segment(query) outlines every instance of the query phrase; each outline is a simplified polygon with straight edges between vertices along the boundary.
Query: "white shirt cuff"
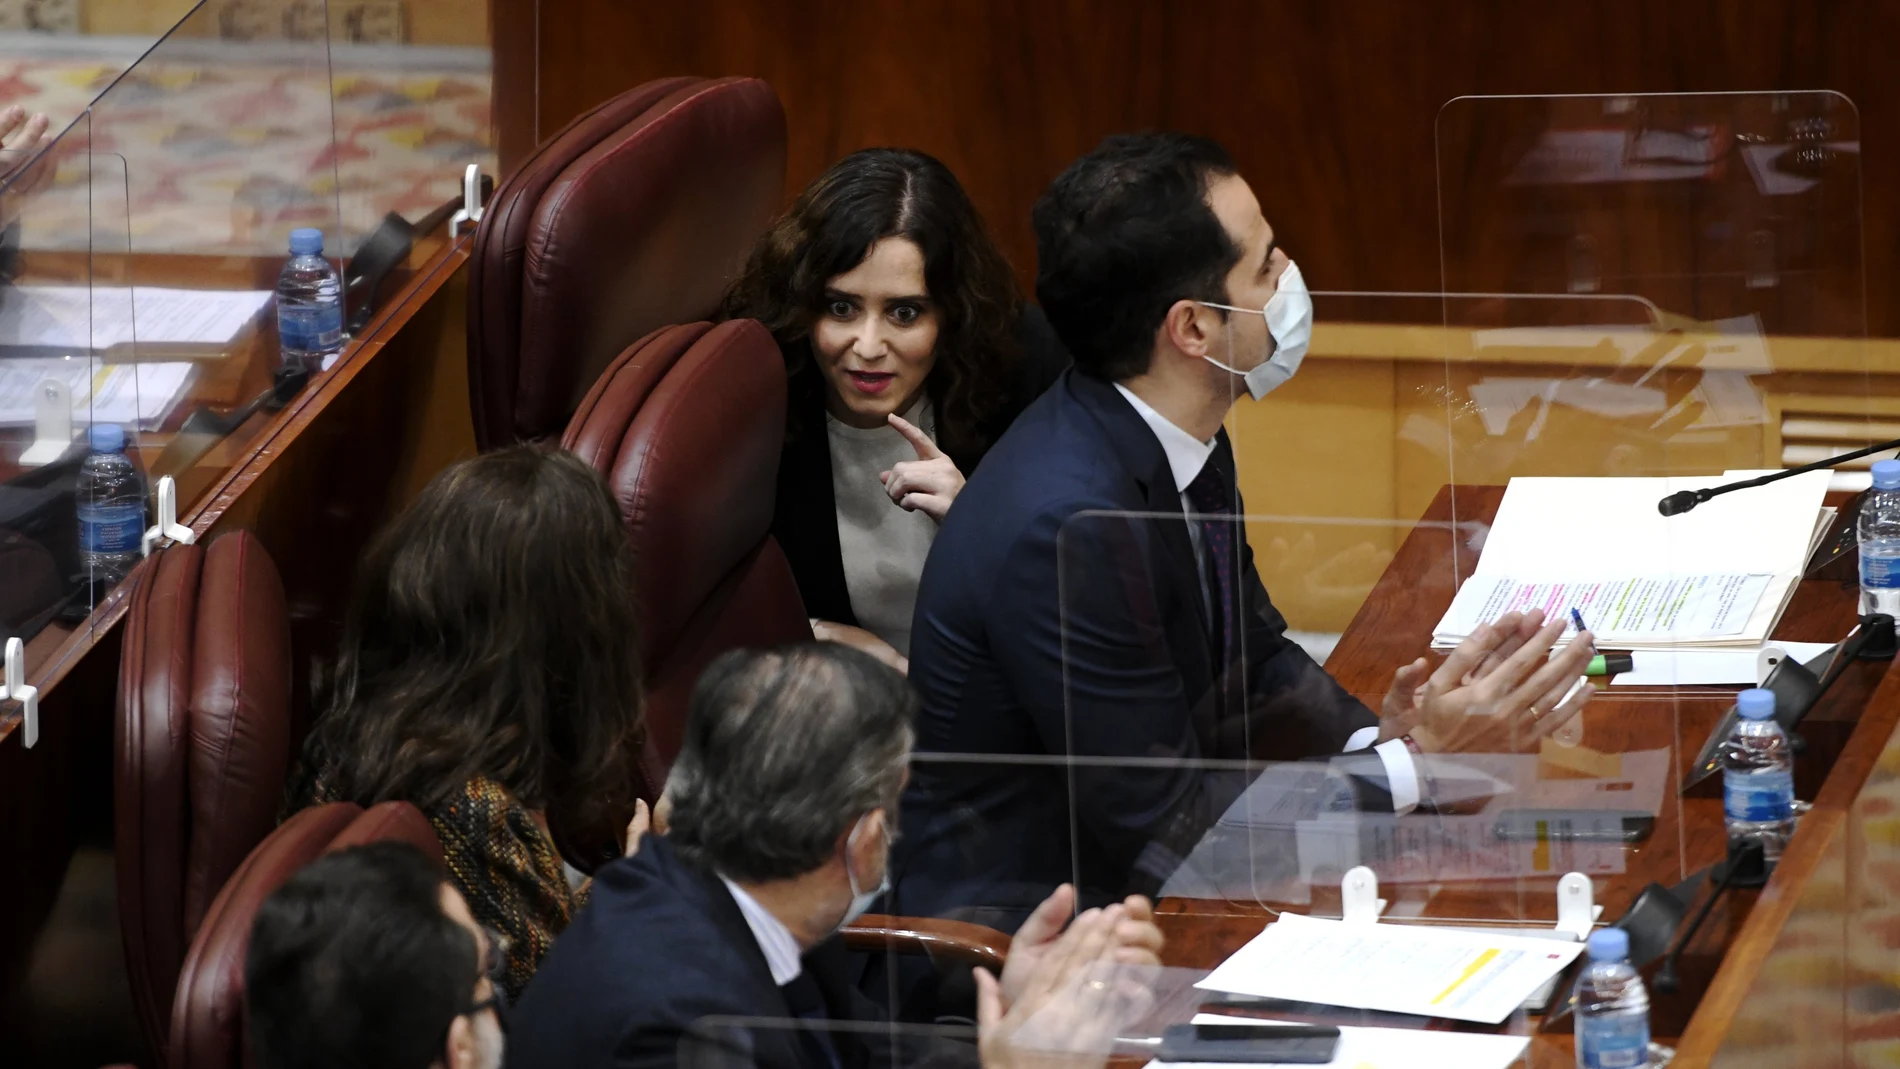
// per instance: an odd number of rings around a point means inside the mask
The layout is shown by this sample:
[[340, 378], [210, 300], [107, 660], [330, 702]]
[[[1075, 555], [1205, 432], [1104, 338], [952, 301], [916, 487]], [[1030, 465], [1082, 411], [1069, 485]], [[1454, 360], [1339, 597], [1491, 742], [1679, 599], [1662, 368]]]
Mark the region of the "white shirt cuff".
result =
[[1358, 730], [1351, 735], [1342, 749], [1342, 753], [1358, 751], [1372, 746], [1376, 740], [1380, 729], [1378, 725], [1372, 725]]
[[1420, 800], [1417, 768], [1409, 748], [1402, 739], [1393, 739], [1374, 747], [1384, 766], [1395, 813], [1402, 816], [1416, 808]]

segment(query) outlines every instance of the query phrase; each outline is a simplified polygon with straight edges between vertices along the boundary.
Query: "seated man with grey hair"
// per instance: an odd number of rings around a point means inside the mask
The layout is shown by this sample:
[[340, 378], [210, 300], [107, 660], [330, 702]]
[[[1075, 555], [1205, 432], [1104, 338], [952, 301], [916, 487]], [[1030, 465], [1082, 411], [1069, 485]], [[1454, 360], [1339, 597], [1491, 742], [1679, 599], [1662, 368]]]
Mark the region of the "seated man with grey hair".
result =
[[[907, 778], [915, 702], [904, 678], [869, 656], [839, 644], [815, 643], [762, 651], [733, 651], [710, 664], [693, 692], [682, 748], [669, 780], [667, 834], [647, 836], [634, 856], [607, 864], [596, 875], [588, 905], [553, 946], [510, 1018], [509, 1069], [659, 1069], [685, 1061], [795, 1069], [868, 1069], [897, 1055], [880, 1030], [800, 1029], [795, 1022], [876, 1022], [882, 1014], [852, 983], [856, 969], [836, 933], [864, 912], [884, 888], [897, 802]], [[1145, 900], [1087, 911], [1064, 929], [1074, 892], [1064, 887], [1024, 926], [1000, 980], [978, 977], [984, 1065], [998, 1069], [1009, 1060], [996, 1040], [1021, 1025], [1020, 1016], [1094, 965], [1154, 965], [1161, 938]], [[746, 1029], [741, 1041], [720, 1023], [736, 1019], [780, 1022]]]

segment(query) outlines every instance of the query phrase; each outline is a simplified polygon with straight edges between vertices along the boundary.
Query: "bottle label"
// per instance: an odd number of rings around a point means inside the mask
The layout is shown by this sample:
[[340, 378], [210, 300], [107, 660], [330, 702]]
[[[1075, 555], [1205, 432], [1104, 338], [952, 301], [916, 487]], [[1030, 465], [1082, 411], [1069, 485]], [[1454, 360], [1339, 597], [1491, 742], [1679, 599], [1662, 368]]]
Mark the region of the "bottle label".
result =
[[1900, 590], [1900, 557], [1874, 554], [1867, 545], [1863, 544], [1860, 553], [1860, 582], [1863, 589]]
[[1649, 1028], [1646, 1014], [1630, 1013], [1595, 1017], [1584, 1017], [1579, 1020], [1577, 1037], [1578, 1063], [1580, 1069], [1638, 1069], [1648, 1063]]
[[1732, 820], [1755, 822], [1781, 821], [1791, 818], [1794, 793], [1792, 771], [1744, 773], [1729, 771], [1724, 773], [1724, 806], [1726, 816]]
[[343, 338], [341, 301], [305, 306], [286, 306], [280, 301], [278, 308], [278, 322], [281, 348], [288, 351], [305, 352], [322, 352], [340, 347]]
[[144, 510], [142, 504], [96, 507], [82, 507], [78, 509], [80, 542], [82, 552], [114, 555], [139, 552], [144, 532]]

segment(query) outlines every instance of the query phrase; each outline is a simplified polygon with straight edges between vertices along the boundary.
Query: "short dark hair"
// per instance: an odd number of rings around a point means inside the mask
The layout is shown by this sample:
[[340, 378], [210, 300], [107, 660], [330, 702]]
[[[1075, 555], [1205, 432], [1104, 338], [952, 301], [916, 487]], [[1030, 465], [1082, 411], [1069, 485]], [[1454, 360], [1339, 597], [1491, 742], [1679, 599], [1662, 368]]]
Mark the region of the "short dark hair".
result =
[[1155, 336], [1169, 308], [1180, 299], [1227, 302], [1226, 276], [1243, 254], [1211, 208], [1207, 192], [1214, 178], [1237, 173], [1227, 150], [1211, 139], [1175, 133], [1145, 133], [1110, 137], [1058, 175], [1035, 205], [1032, 217], [1038, 248], [1037, 298], [1050, 323], [1080, 369], [1114, 382], [1141, 374], [1149, 367]]
[[468, 1011], [479, 976], [478, 946], [470, 933], [442, 910], [440, 896], [445, 874], [414, 845], [381, 841], [327, 855], [305, 867], [265, 900], [255, 918], [245, 964], [245, 987], [252, 1052], [262, 1069], [330, 1069], [337, 1066], [376, 1066], [380, 1069], [423, 1069], [440, 1058], [453, 1019]]
[[808, 643], [765, 650], [738, 650], [722, 655], [707, 668], [693, 691], [681, 750], [666, 787], [672, 805], [667, 837], [685, 856], [732, 879], [755, 882], [798, 877], [822, 867], [841, 835], [863, 814], [881, 806], [893, 824], [911, 744], [915, 700], [904, 677], [866, 653], [835, 643]]
[[[934, 364], [924, 386], [935, 408], [939, 435], [953, 449], [986, 450], [985, 430], [1003, 408], [1016, 382], [1020, 353], [1014, 334], [1022, 303], [1015, 276], [955, 175], [935, 157], [909, 149], [871, 148], [847, 155], [814, 180], [755, 246], [744, 271], [723, 298], [720, 318], [757, 318], [774, 334], [793, 376], [817, 374], [809, 350], [810, 332], [824, 309], [827, 281], [860, 265], [878, 240], [899, 236], [914, 243], [923, 255], [925, 282], [940, 320]], [[824, 429], [803, 427], [788, 418], [789, 436]]]
[[494, 780], [527, 809], [548, 809], [557, 827], [590, 828], [625, 822], [632, 812], [643, 721], [643, 680], [633, 597], [633, 550], [619, 506], [598, 472], [572, 453], [520, 445], [474, 457], [443, 470], [374, 540], [359, 569], [334, 670], [327, 679], [326, 709], [306, 744], [306, 762], [341, 798], [364, 806], [399, 799], [428, 809], [449, 803], [476, 776]]

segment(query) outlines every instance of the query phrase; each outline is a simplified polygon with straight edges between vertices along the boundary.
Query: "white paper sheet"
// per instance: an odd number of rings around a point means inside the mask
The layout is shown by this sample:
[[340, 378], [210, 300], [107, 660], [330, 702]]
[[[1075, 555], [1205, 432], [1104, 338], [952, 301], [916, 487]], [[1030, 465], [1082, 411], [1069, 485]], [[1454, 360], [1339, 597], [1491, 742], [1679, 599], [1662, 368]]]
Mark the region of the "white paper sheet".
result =
[[1461, 637], [1511, 611], [1542, 610], [1546, 619], [1567, 619], [1572, 608], [1578, 609], [1600, 646], [1615, 647], [1618, 643], [1727, 638], [1743, 632], [1773, 578], [1769, 575], [1730, 574], [1650, 577], [1548, 582], [1495, 575], [1474, 576], [1459, 589], [1446, 619], [1451, 622], [1450, 636]]
[[269, 291], [188, 290], [152, 287], [21, 286], [0, 288], [0, 346], [70, 348], [79, 352], [103, 350], [136, 341], [141, 345], [199, 345], [214, 349], [228, 344], [269, 305], [274, 295]]
[[[1343, 1026], [1335, 1057], [1326, 1065], [1347, 1069], [1507, 1069], [1519, 1059], [1529, 1042], [1529, 1037], [1453, 1032]], [[1215, 1014], [1196, 1014], [1193, 1024], [1237, 1024], [1270, 1025], [1295, 1023]], [[1153, 1062], [1147, 1069], [1233, 1069], [1233, 1065]], [[1282, 1063], [1257, 1063], [1267, 1069]], [[1310, 1063], [1296, 1069], [1314, 1069]]]
[[1388, 923], [1347, 923], [1286, 913], [1196, 985], [1204, 990], [1497, 1024], [1502, 1022], [1580, 953], [1583, 944]]
[[[1659, 478], [1512, 478], [1467, 584], [1505, 578], [1544, 583], [1724, 575], [1771, 576], [1745, 627], [1731, 636], [1670, 638], [1639, 643], [1648, 646], [1682, 645], [1757, 646], [1768, 637], [1798, 582], [1814, 538], [1829, 480], [1827, 472], [1813, 472], [1717, 497], [1684, 514], [1666, 518], [1657, 511], [1658, 500], [1672, 493], [1715, 486], [1762, 472], [1731, 471], [1715, 476]], [[1461, 638], [1455, 605], [1434, 629], [1433, 646], [1446, 649]]]
[[88, 423], [136, 423], [148, 429], [163, 421], [184, 391], [195, 366], [189, 361], [145, 362], [134, 364], [99, 364], [85, 360], [35, 359], [0, 360], [0, 426], [32, 425], [36, 419], [37, 385], [50, 377], [64, 382], [71, 394], [76, 429], [82, 431]]
[[[1633, 670], [1611, 677], [1611, 686], [1752, 685], [1758, 684], [1757, 665], [1761, 647], [1732, 650], [1640, 650], [1632, 652]], [[1775, 642], [1776, 646], [1803, 665], [1831, 647], [1831, 643]]]

